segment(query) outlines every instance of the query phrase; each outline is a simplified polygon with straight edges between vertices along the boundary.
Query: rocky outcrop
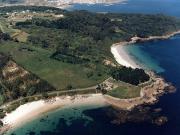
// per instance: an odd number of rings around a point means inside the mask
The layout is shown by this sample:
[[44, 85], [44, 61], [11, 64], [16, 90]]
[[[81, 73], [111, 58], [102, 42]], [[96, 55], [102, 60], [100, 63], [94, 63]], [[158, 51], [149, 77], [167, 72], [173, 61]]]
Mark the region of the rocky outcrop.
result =
[[176, 87], [174, 87], [168, 83], [162, 78], [159, 76], [158, 76], [152, 72], [150, 72], [148, 73], [151, 78], [151, 82], [148, 83], [141, 87], [140, 97], [133, 98], [127, 99], [121, 99], [117, 98], [107, 95], [104, 96], [107, 102], [108, 103], [113, 106], [117, 107], [124, 110], [131, 110], [137, 106], [147, 104], [153, 104], [157, 102], [160, 96], [161, 96], [167, 92], [169, 92], [169, 90], [167, 88], [171, 88], [170, 91], [171, 91]]

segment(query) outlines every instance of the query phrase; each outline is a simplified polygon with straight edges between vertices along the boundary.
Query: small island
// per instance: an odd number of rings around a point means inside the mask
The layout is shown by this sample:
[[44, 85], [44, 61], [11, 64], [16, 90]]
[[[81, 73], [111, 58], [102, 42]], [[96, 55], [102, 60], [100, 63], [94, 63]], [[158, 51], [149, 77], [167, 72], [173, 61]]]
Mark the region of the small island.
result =
[[[157, 15], [131, 14], [95, 13], [84, 11], [74, 11], [72, 12], [56, 8], [50, 7], [20, 6], [15, 6], [11, 7], [1, 7], [0, 10], [0, 92], [0, 115], [2, 128], [1, 133], [12, 127], [16, 126], [22, 122], [33, 118], [43, 113], [68, 105], [87, 103], [92, 104], [103, 104], [112, 105], [125, 110], [130, 110], [137, 106], [145, 104], [152, 104], [157, 102], [159, 96], [170, 90], [174, 90], [174, 87], [152, 71], [146, 71], [130, 58], [123, 48], [124, 45], [130, 45], [136, 42], [141, 42], [158, 39], [165, 39], [179, 33], [180, 27], [180, 20], [176, 18], [159, 14]], [[30, 113], [30, 117], [25, 117]]]

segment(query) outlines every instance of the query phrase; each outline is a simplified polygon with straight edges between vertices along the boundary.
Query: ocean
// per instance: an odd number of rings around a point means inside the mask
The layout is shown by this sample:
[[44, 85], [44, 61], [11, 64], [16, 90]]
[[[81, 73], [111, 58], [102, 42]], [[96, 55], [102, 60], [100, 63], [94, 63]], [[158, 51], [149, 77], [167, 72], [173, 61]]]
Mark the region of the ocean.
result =
[[[71, 108], [64, 108], [51, 112], [44, 114], [36, 119], [24, 124], [18, 128], [10, 131], [8, 135], [12, 134], [21, 135], [111, 135], [129, 135], [133, 134], [144, 135], [180, 135], [180, 89], [180, 35], [175, 35], [169, 39], [163, 40], [159, 40], [135, 44], [137, 45], [127, 46], [126, 49], [133, 59], [136, 59], [137, 62], [146, 68], [153, 70], [163, 77], [169, 82], [173, 83], [177, 88], [177, 92], [172, 94], [167, 94], [161, 97], [159, 102], [156, 105], [140, 107], [131, 112], [116, 110], [110, 107], [96, 106], [78, 106]], [[100, 4], [96, 5], [87, 5], [85, 4], [81, 5], [77, 4], [72, 7], [68, 10], [85, 9], [90, 11], [101, 12], [117, 12], [140, 13], [153, 13], [151, 14], [160, 13], [180, 17], [180, 0], [129, 0], [123, 4], [109, 5], [104, 5]], [[156, 119], [161, 116], [164, 116], [168, 118], [168, 122], [161, 126], [156, 124]]]
[[86, 10], [94, 12], [102, 12], [125, 13], [135, 13], [152, 14], [163, 14], [180, 17], [180, 1], [178, 0], [127, 0], [127, 1], [117, 4], [75, 4], [68, 8], [68, 10]]

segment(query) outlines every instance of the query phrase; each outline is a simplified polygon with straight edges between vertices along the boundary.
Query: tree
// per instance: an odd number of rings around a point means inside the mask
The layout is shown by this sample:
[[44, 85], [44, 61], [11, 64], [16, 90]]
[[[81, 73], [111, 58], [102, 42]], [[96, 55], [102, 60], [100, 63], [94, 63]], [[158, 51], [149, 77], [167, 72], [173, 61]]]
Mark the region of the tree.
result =
[[70, 84], [69, 85], [68, 84], [66, 88], [69, 90], [70, 90], [74, 87]]
[[42, 98], [45, 99], [47, 99], [49, 97], [47, 93], [45, 92], [42, 93]]

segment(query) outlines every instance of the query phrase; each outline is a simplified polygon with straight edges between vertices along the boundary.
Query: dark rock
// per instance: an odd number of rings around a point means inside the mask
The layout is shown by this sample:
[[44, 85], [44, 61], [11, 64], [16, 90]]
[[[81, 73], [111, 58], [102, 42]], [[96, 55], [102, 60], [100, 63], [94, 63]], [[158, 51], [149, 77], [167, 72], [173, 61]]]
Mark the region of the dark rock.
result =
[[161, 112], [163, 110], [161, 108], [158, 108], [154, 109], [154, 112]]
[[176, 91], [176, 87], [171, 84], [167, 85], [169, 86], [166, 86], [165, 90], [170, 93], [175, 93]]
[[159, 126], [164, 125], [166, 123], [167, 123], [168, 120], [167, 117], [161, 116], [162, 117], [158, 117], [158, 118], [154, 120], [154, 123]]

